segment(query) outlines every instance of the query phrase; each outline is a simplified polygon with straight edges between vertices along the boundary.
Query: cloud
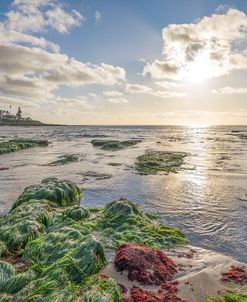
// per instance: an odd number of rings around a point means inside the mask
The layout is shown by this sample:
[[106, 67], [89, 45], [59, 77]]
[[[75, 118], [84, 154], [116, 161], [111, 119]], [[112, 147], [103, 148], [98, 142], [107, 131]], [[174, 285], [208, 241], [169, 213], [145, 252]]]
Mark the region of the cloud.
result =
[[212, 89], [212, 93], [221, 95], [230, 94], [247, 94], [247, 88], [237, 88], [226, 86], [228, 87], [224, 87], [219, 89]]
[[94, 18], [95, 16], [95, 21], [98, 22], [101, 20], [101, 14], [98, 10], [97, 12], [96, 10], [95, 14]]
[[61, 33], [68, 33], [70, 28], [76, 26], [80, 26], [82, 21], [84, 20], [83, 16], [77, 11], [73, 10], [70, 12], [66, 12], [63, 8], [61, 4], [58, 4], [58, 1], [50, 0], [15, 0], [13, 4], [13, 9], [7, 13], [8, 20], [5, 26], [10, 30], [14, 30], [20, 32], [39, 32], [44, 31], [48, 28], [52, 28], [56, 30]]
[[125, 104], [130, 102], [126, 99], [124, 98], [123, 98], [110, 98], [109, 97], [108, 102], [118, 104]]
[[247, 37], [247, 17], [245, 13], [236, 9], [230, 9], [222, 14], [214, 14], [208, 17], [205, 17], [194, 23], [186, 24], [172, 24], [163, 29], [163, 55], [161, 59], [157, 59], [146, 64], [143, 71], [144, 76], [149, 75], [154, 78], [160, 79], [167, 78], [174, 79], [199, 78], [206, 78], [218, 77], [229, 73], [233, 70], [247, 69], [247, 55], [246, 51], [247, 47], [246, 41]]
[[159, 91], [154, 90], [156, 91], [152, 91], [150, 94], [157, 97], [164, 98], [179, 98], [187, 96], [187, 93], [173, 91], [165, 90], [161, 91], [163, 90], [157, 90]]
[[90, 63], [83, 63], [78, 61], [71, 57], [65, 64], [59, 66], [55, 69], [51, 70], [45, 78], [48, 81], [61, 85], [61, 84], [69, 86], [79, 86], [85, 84], [96, 84], [111, 85], [115, 84], [120, 81], [125, 81], [125, 71], [123, 68], [103, 63], [99, 65], [95, 65]]
[[118, 91], [113, 90], [111, 91], [104, 91], [102, 94], [107, 97], [118, 97], [123, 95], [123, 93]]
[[144, 85], [136, 84], [127, 84], [125, 89], [127, 93], [139, 93], [146, 94], [161, 98], [174, 98], [183, 97], [187, 95], [187, 94], [182, 92], [178, 92], [171, 90], [169, 90], [178, 86], [174, 86], [170, 85], [169, 87], [165, 87], [165, 82], [163, 82], [164, 86], [160, 85], [162, 89], [163, 88], [166, 88], [162, 90], [151, 89], [153, 88]]
[[100, 64], [85, 63], [79, 61], [74, 58], [59, 52], [59, 46], [47, 40], [41, 36], [37, 37], [33, 33], [40, 31], [42, 32], [49, 28], [55, 29], [60, 33], [67, 33], [70, 28], [80, 25], [83, 18], [78, 11], [74, 10], [67, 12], [60, 2], [52, 0], [15, 0], [12, 5], [12, 10], [6, 14], [6, 20], [0, 23], [0, 92], [7, 95], [32, 99], [54, 99], [54, 92], [61, 86], [66, 86], [70, 87], [81, 86], [88, 84], [112, 85], [125, 80], [125, 71], [123, 68], [104, 63]]
[[136, 84], [126, 84], [126, 88], [125, 89], [127, 93], [145, 93], [150, 92], [153, 90], [149, 87], [144, 85]]

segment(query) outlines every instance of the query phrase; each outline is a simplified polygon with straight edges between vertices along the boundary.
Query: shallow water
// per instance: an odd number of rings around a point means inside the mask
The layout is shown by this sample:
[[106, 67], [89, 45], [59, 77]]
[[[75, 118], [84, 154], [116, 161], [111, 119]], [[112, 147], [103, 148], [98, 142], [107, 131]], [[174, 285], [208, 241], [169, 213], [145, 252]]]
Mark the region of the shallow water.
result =
[[[109, 201], [122, 197], [126, 197], [142, 205], [147, 211], [159, 214], [160, 220], [183, 230], [191, 244], [219, 251], [245, 262], [247, 262], [247, 187], [247, 139], [240, 139], [239, 133], [247, 134], [247, 127], [226, 127], [196, 128], [168, 126], [156, 127], [112, 127], [68, 126], [66, 127], [36, 127], [32, 128], [12, 127], [0, 127], [0, 141], [16, 138], [32, 138], [47, 139], [52, 143], [47, 147], [39, 147], [0, 156], [0, 168], [5, 166], [8, 170], [0, 171], [0, 213], [6, 213], [18, 196], [26, 186], [40, 182], [44, 177], [53, 176], [72, 180], [85, 189], [84, 195], [81, 202], [83, 206], [102, 206]], [[133, 167], [136, 157], [144, 153], [146, 149], [180, 151], [189, 152], [189, 156], [185, 158], [186, 163], [178, 174], [142, 176], [135, 173]], [[113, 139], [143, 138], [143, 142], [131, 148], [114, 152], [101, 150], [92, 146], [90, 142], [97, 135]], [[51, 162], [57, 160], [58, 156], [65, 154], [79, 154], [81, 160], [61, 166], [46, 166]], [[105, 179], [85, 178], [82, 174], [89, 171], [111, 174], [111, 178]], [[119, 166], [112, 166], [108, 163], [119, 163]]]

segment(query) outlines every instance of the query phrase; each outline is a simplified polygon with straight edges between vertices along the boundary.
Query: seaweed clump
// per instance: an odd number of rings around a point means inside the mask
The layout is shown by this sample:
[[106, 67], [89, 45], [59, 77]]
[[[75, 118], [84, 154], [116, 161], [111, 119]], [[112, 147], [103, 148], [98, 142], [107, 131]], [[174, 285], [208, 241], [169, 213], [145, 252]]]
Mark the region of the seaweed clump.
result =
[[[96, 275], [107, 263], [104, 248], [116, 249], [122, 243], [127, 241], [144, 243], [152, 247], [165, 247], [185, 242], [183, 234], [177, 230], [155, 222], [142, 212], [139, 206], [132, 202], [125, 199], [121, 199], [107, 204], [104, 209], [84, 209], [72, 204], [80, 199], [80, 191], [76, 184], [71, 182], [54, 178], [49, 178], [42, 181], [40, 185], [27, 187], [17, 200], [8, 215], [0, 217], [0, 302], [21, 302], [25, 301], [34, 302], [40, 301], [45, 302], [57, 301], [70, 302], [118, 302], [122, 301], [119, 287], [113, 279], [100, 275]], [[155, 277], [151, 274], [150, 280], [155, 283], [159, 275], [158, 272]], [[147, 282], [145, 278], [143, 282]]]
[[209, 297], [204, 300], [204, 302], [246, 302], [247, 300], [247, 294], [241, 294], [229, 293], [223, 296], [214, 298], [215, 297]]
[[21, 150], [38, 146], [48, 146], [49, 142], [46, 140], [39, 140], [21, 139], [15, 139], [17, 140], [12, 140], [5, 142], [1, 142], [0, 145], [0, 154], [3, 154], [12, 152], [16, 152]]
[[188, 302], [178, 297], [177, 296], [177, 289], [176, 284], [172, 283], [166, 283], [163, 287], [163, 289], [162, 289], [157, 292], [145, 290], [137, 287], [130, 290], [130, 295], [129, 299], [126, 300], [126, 302]]
[[77, 221], [82, 219], [87, 218], [90, 216], [90, 211], [79, 206], [79, 205], [75, 205], [67, 209], [63, 212], [65, 218], [67, 218], [67, 217]]
[[225, 273], [222, 273], [222, 277], [221, 280], [225, 282], [230, 282], [237, 283], [243, 285], [247, 285], [247, 269], [246, 271], [245, 267], [239, 267], [232, 265], [229, 271]]
[[55, 203], [59, 206], [64, 206], [72, 204], [80, 201], [80, 190], [76, 184], [70, 181], [66, 180], [60, 180], [56, 178], [47, 178], [42, 181], [40, 185], [32, 185], [26, 188], [22, 194], [18, 198], [16, 202], [12, 205], [12, 210], [21, 204], [27, 202], [32, 199], [40, 200], [45, 199], [51, 201]]
[[143, 175], [153, 174], [157, 174], [158, 172], [173, 173], [177, 173], [180, 168], [184, 163], [184, 159], [188, 154], [180, 152], [155, 151], [147, 151], [145, 154], [138, 157], [135, 165], [137, 172]]
[[68, 163], [73, 162], [79, 161], [79, 157], [75, 154], [67, 154], [60, 156], [57, 158], [59, 159], [48, 164], [50, 166], [56, 166], [68, 164]]
[[94, 147], [96, 147], [100, 148], [104, 150], [112, 150], [114, 151], [124, 149], [135, 145], [143, 141], [141, 140], [135, 139], [132, 140], [127, 140], [123, 141], [115, 140], [92, 140], [91, 142]]
[[102, 241], [105, 237], [105, 247], [116, 248], [120, 245], [126, 242], [134, 242], [154, 248], [165, 248], [173, 246], [173, 245], [187, 243], [182, 232], [175, 228], [170, 227], [166, 225], [158, 223], [149, 218], [141, 209], [138, 205], [126, 199], [122, 198], [120, 200], [111, 202], [106, 205], [104, 211], [98, 215], [94, 227], [96, 231], [100, 232], [102, 236]]
[[131, 281], [137, 281], [141, 284], [146, 285], [160, 285], [164, 282], [171, 280], [172, 276], [177, 272], [174, 262], [161, 251], [157, 250], [151, 249], [143, 245], [131, 244], [132, 243], [127, 243], [120, 246], [117, 251], [114, 263], [117, 270], [121, 272], [126, 271], [128, 274], [128, 279]]
[[121, 294], [120, 289], [115, 280], [104, 275], [94, 275], [88, 278], [84, 281], [83, 298], [83, 302], [122, 302]]
[[44, 200], [31, 200], [26, 204], [22, 204], [18, 207], [11, 211], [8, 216], [4, 219], [0, 225], [1, 232], [0, 233], [1, 246], [2, 254], [6, 253], [7, 250], [14, 251], [24, 247], [27, 243], [29, 241], [36, 238], [42, 234], [46, 229], [46, 227], [52, 222], [51, 208], [48, 201]]

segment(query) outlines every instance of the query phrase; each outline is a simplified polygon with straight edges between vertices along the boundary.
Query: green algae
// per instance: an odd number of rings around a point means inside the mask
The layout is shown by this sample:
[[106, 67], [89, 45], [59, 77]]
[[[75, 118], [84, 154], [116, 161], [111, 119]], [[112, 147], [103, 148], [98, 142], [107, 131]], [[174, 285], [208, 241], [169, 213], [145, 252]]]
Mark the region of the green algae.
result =
[[241, 294], [229, 293], [225, 295], [220, 297], [215, 298], [211, 297], [206, 298], [204, 301], [205, 302], [246, 302], [247, 300], [247, 294]]
[[79, 159], [78, 155], [74, 154], [67, 154], [65, 155], [59, 156], [59, 159], [48, 164], [50, 166], [56, 166], [68, 164], [68, 163], [73, 162], [79, 161]]
[[184, 159], [188, 154], [180, 152], [155, 151], [148, 151], [143, 155], [139, 156], [136, 161], [135, 166], [137, 172], [143, 175], [154, 174], [156, 174], [160, 172], [170, 173], [171, 172], [176, 174], [184, 163]]
[[18, 198], [16, 202], [12, 205], [12, 210], [21, 204], [27, 202], [31, 199], [37, 199], [35, 200], [45, 199], [54, 202], [60, 206], [66, 206], [80, 201], [80, 195], [81, 191], [76, 184], [70, 181], [64, 180], [60, 180], [56, 178], [46, 178], [38, 185], [32, 185], [26, 188], [22, 194]]
[[105, 248], [112, 249], [116, 249], [121, 244], [125, 242], [136, 242], [154, 248], [167, 248], [179, 244], [184, 244], [186, 241], [183, 233], [177, 229], [156, 222], [149, 218], [141, 209], [138, 205], [126, 199], [121, 199], [107, 204], [103, 212], [101, 212], [95, 217], [93, 221], [84, 222], [84, 225], [88, 227], [92, 232], [95, 232], [102, 242]]
[[[27, 204], [23, 204], [13, 210], [9, 214], [5, 219], [0, 225], [1, 232], [0, 233], [0, 239], [2, 243], [3, 241], [10, 251], [15, 250], [22, 248], [26, 245], [28, 241], [37, 237], [43, 233], [47, 227], [52, 221], [51, 208], [48, 201], [44, 200], [30, 200]], [[2, 255], [8, 251], [3, 248]]]
[[65, 217], [67, 217], [71, 218], [75, 220], [81, 220], [90, 216], [90, 211], [86, 209], [81, 208], [78, 204], [67, 209], [63, 213]]
[[7, 253], [8, 251], [8, 249], [6, 243], [1, 240], [0, 241], [0, 257], [1, 257]]
[[12, 152], [16, 152], [21, 150], [38, 146], [48, 146], [48, 144], [49, 144], [47, 140], [37, 140], [23, 139], [19, 139], [17, 140], [12, 140], [5, 142], [1, 142], [0, 145], [0, 154], [3, 154]]
[[106, 276], [102, 275], [93, 275], [95, 276], [91, 276], [84, 281], [83, 300], [85, 302], [122, 302], [121, 294], [120, 289], [118, 285], [115, 280]]
[[104, 150], [110, 150], [114, 151], [124, 149], [135, 145], [143, 141], [141, 140], [136, 139], [134, 140], [127, 140], [123, 141], [115, 140], [92, 140], [91, 142], [94, 147], [96, 147], [100, 148]]
[[[6, 261], [0, 261], [0, 301], [35, 302], [41, 301], [46, 302], [60, 301], [69, 302], [116, 302], [121, 301], [119, 288], [114, 280], [96, 275], [107, 263], [104, 249], [112, 250], [117, 248], [122, 242], [132, 242], [141, 243], [154, 248], [163, 248], [186, 242], [183, 234], [178, 230], [154, 221], [155, 217], [144, 213], [138, 205], [126, 199], [122, 199], [108, 203], [103, 209], [99, 208], [84, 209], [77, 205], [61, 208], [61, 196], [66, 199], [66, 204], [73, 203], [80, 189], [73, 183], [52, 178], [43, 181], [41, 185], [29, 187], [21, 194], [12, 210], [5, 217], [1, 217], [0, 224], [0, 249], [4, 252], [0, 255]], [[8, 250], [16, 255], [16, 261], [27, 265], [19, 269], [8, 263]], [[63, 195], [60, 191], [66, 191]]]

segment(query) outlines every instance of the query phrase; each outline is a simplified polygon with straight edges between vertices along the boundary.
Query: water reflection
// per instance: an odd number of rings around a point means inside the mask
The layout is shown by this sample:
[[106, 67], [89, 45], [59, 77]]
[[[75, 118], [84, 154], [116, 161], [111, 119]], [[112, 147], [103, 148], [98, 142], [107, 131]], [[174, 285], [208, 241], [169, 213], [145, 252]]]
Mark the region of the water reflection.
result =
[[[103, 205], [107, 202], [122, 197], [127, 197], [141, 204], [150, 212], [158, 212], [162, 221], [180, 227], [186, 234], [192, 244], [218, 250], [235, 257], [246, 262], [247, 238], [247, 208], [246, 204], [247, 156], [247, 141], [240, 138], [237, 131], [247, 132], [247, 127], [188, 128], [178, 127], [89, 127], [27, 128], [0, 128], [0, 140], [17, 137], [48, 138], [52, 144], [47, 148], [37, 148], [6, 155], [0, 156], [0, 165], [10, 169], [0, 172], [0, 212], [6, 212], [17, 197], [27, 185], [39, 182], [44, 178], [50, 176], [56, 176], [73, 180], [86, 189], [82, 201], [83, 206]], [[188, 152], [190, 156], [186, 157], [186, 163], [183, 170], [179, 174], [144, 176], [137, 175], [132, 168], [136, 157], [151, 148], [157, 150], [167, 150]], [[142, 138], [143, 142], [135, 147], [117, 152], [103, 151], [93, 147], [90, 142], [96, 135], [119, 139]], [[84, 160], [63, 166], [51, 167], [46, 164], [67, 153], [80, 154]], [[85, 181], [82, 174], [89, 171], [111, 174], [112, 178], [97, 180], [93, 178]], [[113, 166], [108, 163], [120, 163], [121, 165]]]

